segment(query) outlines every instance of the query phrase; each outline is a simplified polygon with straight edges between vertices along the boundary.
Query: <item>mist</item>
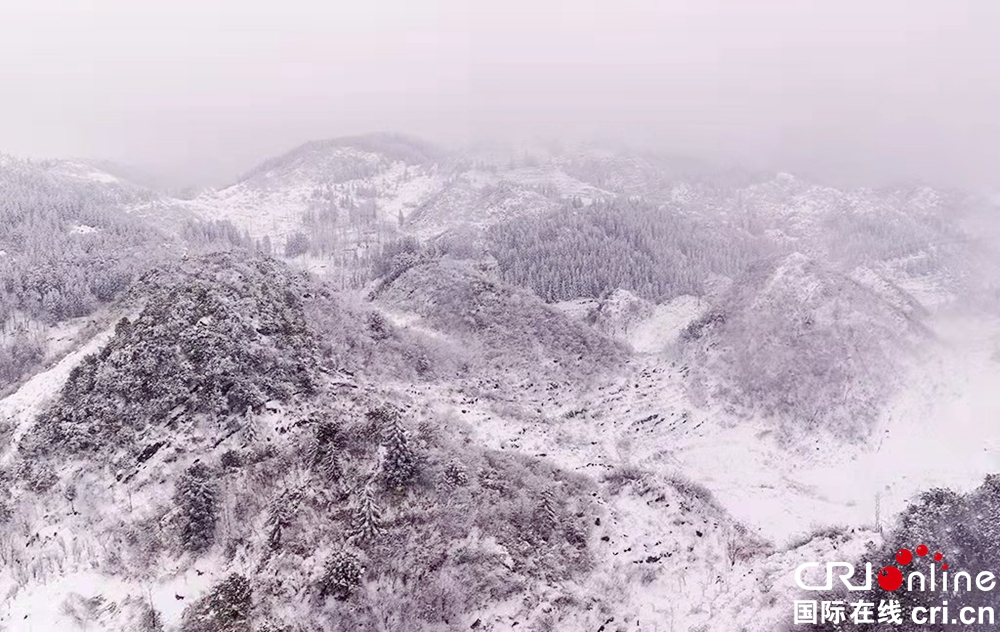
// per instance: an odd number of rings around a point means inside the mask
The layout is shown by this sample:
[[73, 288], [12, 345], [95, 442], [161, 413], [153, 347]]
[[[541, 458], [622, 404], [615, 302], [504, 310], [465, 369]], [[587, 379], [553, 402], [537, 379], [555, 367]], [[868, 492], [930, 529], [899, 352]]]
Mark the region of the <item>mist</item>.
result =
[[1000, 84], [1000, 6], [992, 0], [904, 0], [819, 2], [799, 0], [579, 0], [572, 2], [514, 0], [489, 6], [455, 0], [351, 2], [151, 0], [141, 3], [118, 0], [8, 0], [0, 27], [0, 151], [29, 156], [107, 158], [143, 167], [173, 185], [224, 184], [263, 159], [308, 140], [374, 131], [401, 131], [451, 145], [480, 140], [610, 138], [676, 154], [810, 174], [837, 181], [880, 184], [902, 179], [992, 189], [1000, 153]]

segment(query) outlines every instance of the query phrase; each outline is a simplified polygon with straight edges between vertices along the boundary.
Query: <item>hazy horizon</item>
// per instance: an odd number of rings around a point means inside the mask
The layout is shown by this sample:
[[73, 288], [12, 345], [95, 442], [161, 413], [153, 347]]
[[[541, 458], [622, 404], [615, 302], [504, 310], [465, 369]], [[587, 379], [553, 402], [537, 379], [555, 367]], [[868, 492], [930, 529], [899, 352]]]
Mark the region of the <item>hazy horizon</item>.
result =
[[135, 165], [172, 186], [224, 184], [261, 161], [310, 140], [381, 131], [397, 131], [452, 146], [474, 141], [520, 138], [615, 139], [673, 154], [867, 183], [905, 179], [992, 189], [1000, 156], [1000, 86], [990, 79], [1000, 75], [1000, 5], [988, 0], [889, 0], [873, 5], [855, 0], [823, 4], [794, 0], [631, 1], [509, 2], [498, 8], [472, 8], [458, 0], [411, 3], [389, 0], [347, 4], [289, 0], [278, 11], [266, 2], [97, 0], [84, 8], [69, 0], [13, 0], [0, 27], [0, 78], [9, 97], [0, 104], [0, 152], [36, 157], [93, 157]]

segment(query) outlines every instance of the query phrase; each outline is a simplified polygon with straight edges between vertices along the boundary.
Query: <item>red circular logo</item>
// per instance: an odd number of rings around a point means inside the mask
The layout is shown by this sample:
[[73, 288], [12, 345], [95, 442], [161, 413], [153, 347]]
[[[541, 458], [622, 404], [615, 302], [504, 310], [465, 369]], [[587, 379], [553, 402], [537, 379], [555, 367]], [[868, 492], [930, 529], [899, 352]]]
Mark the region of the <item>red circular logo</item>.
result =
[[878, 576], [878, 582], [880, 587], [884, 590], [892, 592], [900, 588], [903, 582], [903, 576], [899, 568], [888, 566], [881, 570]]
[[907, 565], [911, 563], [913, 558], [911, 551], [908, 549], [900, 549], [896, 554], [896, 558], [897, 562], [901, 565]]

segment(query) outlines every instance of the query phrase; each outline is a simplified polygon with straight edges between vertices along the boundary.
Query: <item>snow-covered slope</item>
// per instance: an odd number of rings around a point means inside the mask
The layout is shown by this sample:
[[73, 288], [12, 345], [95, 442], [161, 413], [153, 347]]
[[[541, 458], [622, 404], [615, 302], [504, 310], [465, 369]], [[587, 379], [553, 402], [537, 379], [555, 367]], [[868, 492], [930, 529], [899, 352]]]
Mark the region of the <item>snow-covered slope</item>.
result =
[[388, 163], [385, 158], [377, 154], [345, 148], [329, 150], [317, 164], [302, 165], [307, 158], [300, 158], [285, 167], [268, 170], [221, 190], [211, 190], [190, 201], [181, 201], [177, 204], [201, 218], [229, 220], [258, 238], [266, 236], [281, 244], [292, 233], [302, 230], [305, 215], [310, 212], [319, 213], [333, 206], [348, 216], [355, 205], [370, 214], [363, 220], [396, 224], [401, 213], [404, 218], [442, 186], [443, 180], [433, 167], [409, 166], [401, 162]]
[[[916, 492], [941, 485], [970, 490], [999, 465], [1000, 444], [982, 429], [1000, 404], [994, 392], [1000, 378], [1000, 364], [988, 358], [1000, 335], [1000, 323], [993, 321], [933, 322], [942, 341], [931, 356], [903, 367], [902, 386], [884, 410], [869, 441], [853, 445], [826, 431], [790, 443], [774, 422], [759, 418], [736, 418], [722, 405], [698, 406], [686, 397], [687, 367], [665, 355], [638, 356], [621, 377], [580, 390], [547, 390], [519, 384], [523, 397], [517, 403], [528, 415], [511, 416], [509, 407], [430, 387], [422, 398], [436, 403], [442, 414], [459, 417], [470, 425], [478, 439], [498, 449], [538, 455], [598, 478], [628, 477], [624, 492], [601, 496], [613, 521], [607, 532], [610, 556], [598, 567], [605, 577], [621, 577], [624, 582], [622, 614], [639, 625], [707, 625], [707, 630], [772, 630], [786, 617], [795, 592], [790, 579], [796, 565], [837, 554], [851, 560], [880, 538], [875, 527], [889, 528]], [[676, 513], [678, 505], [674, 483], [684, 489], [684, 481], [694, 481], [708, 490], [723, 513], [715, 514], [703, 504], [688, 519]], [[726, 539], [741, 523], [759, 542], [750, 546], [758, 557], [731, 565], [725, 559]], [[696, 553], [692, 561], [672, 559], [687, 547]], [[633, 556], [632, 564], [617, 565], [616, 557]], [[827, 532], [841, 535], [812, 537]], [[779, 547], [769, 551], [766, 541]]]
[[912, 308], [913, 301], [900, 291], [891, 299], [799, 252], [760, 264], [735, 282], [732, 289], [715, 301], [710, 310], [683, 333], [684, 356], [693, 368], [693, 394], [727, 402], [747, 414], [762, 414], [782, 421], [791, 434], [831, 430], [848, 439], [862, 440], [867, 437], [880, 407], [899, 384], [902, 362], [933, 344], [933, 336], [921, 322], [924, 312]]
[[651, 354], [662, 353], [674, 345], [684, 330], [708, 309], [709, 303], [702, 298], [688, 295], [680, 296], [664, 303], [655, 305], [641, 299], [630, 292], [619, 289], [603, 299], [581, 299], [556, 303], [555, 307], [573, 318], [590, 324], [606, 334], [629, 344], [633, 351], [640, 354]]
[[0, 184], [8, 185], [12, 182], [32, 180], [44, 186], [63, 189], [70, 193], [76, 192], [82, 196], [92, 197], [99, 196], [107, 202], [117, 204], [123, 207], [140, 203], [154, 197], [154, 193], [144, 187], [118, 177], [89, 162], [81, 160], [28, 160], [0, 154]]
[[236, 183], [221, 190], [209, 190], [194, 199], [167, 202], [204, 219], [227, 219], [259, 238], [266, 236], [280, 244], [292, 233], [303, 230], [304, 218], [310, 214], [324, 216], [347, 231], [380, 224], [392, 227], [405, 226], [407, 230], [427, 238], [464, 223], [482, 226], [517, 216], [554, 210], [563, 199], [576, 198], [587, 201], [614, 194], [573, 178], [555, 166], [539, 167], [502, 166], [478, 160], [471, 162], [430, 147], [414, 139], [389, 135], [375, 135], [306, 144], [284, 155], [265, 162]]
[[164, 196], [133, 203], [134, 212], [180, 231], [187, 219], [228, 220], [258, 241], [266, 238], [274, 253], [283, 254], [291, 237], [299, 240], [288, 253], [328, 259], [328, 267], [351, 267], [377, 251], [380, 245], [409, 233], [425, 241], [464, 225], [479, 230], [522, 217], [551, 214], [565, 208], [580, 209], [602, 200], [643, 200], [653, 208], [668, 208], [699, 223], [738, 232], [743, 240], [770, 245], [775, 251], [788, 253], [797, 250], [850, 271], [860, 265], [932, 304], [951, 302], [969, 264], [958, 252], [962, 234], [953, 218], [967, 216], [969, 208], [979, 203], [970, 196], [922, 187], [883, 189], [842, 189], [814, 183], [787, 173], [770, 174], [723, 170], [639, 152], [595, 146], [575, 146], [557, 151], [526, 147], [496, 152], [474, 148], [463, 152], [446, 151], [419, 140], [389, 133], [310, 142], [263, 163], [226, 188], [205, 190], [190, 200]]
[[0, 421], [9, 427], [9, 437], [2, 447], [0, 454], [0, 467], [6, 464], [17, 447], [18, 442], [31, 427], [35, 419], [45, 405], [56, 396], [72, 370], [86, 355], [95, 353], [110, 337], [114, 330], [109, 329], [97, 334], [93, 338], [66, 355], [50, 368], [34, 375], [16, 391], [0, 401]]

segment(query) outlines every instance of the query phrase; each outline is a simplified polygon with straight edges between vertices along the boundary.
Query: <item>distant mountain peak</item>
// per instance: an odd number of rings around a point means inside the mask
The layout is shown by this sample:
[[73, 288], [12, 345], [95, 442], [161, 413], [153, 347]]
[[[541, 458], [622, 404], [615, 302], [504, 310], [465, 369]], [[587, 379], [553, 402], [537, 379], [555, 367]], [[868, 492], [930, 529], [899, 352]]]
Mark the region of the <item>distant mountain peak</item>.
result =
[[444, 150], [428, 142], [399, 133], [373, 133], [360, 135], [308, 141], [282, 154], [264, 161], [241, 177], [240, 181], [250, 180], [271, 173], [297, 168], [308, 168], [312, 166], [318, 169], [331, 166], [332, 161], [354, 161], [362, 163], [382, 163], [389, 164], [400, 162], [409, 165], [430, 165], [442, 160], [448, 155]]

